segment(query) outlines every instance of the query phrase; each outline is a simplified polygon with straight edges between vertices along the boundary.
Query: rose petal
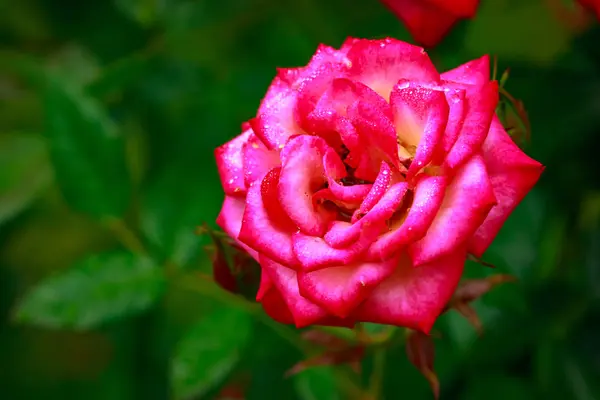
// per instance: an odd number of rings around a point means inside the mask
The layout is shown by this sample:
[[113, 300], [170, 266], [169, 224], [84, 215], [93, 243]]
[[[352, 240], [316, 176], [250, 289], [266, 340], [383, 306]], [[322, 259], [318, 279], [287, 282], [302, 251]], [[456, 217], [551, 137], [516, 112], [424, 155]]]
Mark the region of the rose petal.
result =
[[381, 223], [385, 223], [397, 210], [402, 203], [405, 195], [408, 189], [408, 184], [405, 182], [399, 182], [391, 186], [376, 205], [366, 214], [355, 223], [349, 224], [337, 222], [331, 225], [324, 237], [327, 244], [334, 248], [344, 248], [357, 241], [362, 231], [367, 227], [372, 226], [379, 227]]
[[329, 246], [325, 240], [319, 237], [310, 236], [299, 233], [294, 234], [292, 238], [293, 244], [293, 251], [300, 263], [302, 271], [313, 271], [327, 267], [336, 266], [347, 265], [356, 261], [369, 247], [377, 237], [378, 232], [384, 227], [383, 220], [379, 224], [375, 223], [363, 227], [359, 232], [359, 238], [353, 243], [344, 249], [339, 249]]
[[[359, 135], [360, 145], [360, 153], [354, 155], [367, 160], [371, 166], [371, 170], [377, 172], [382, 161], [386, 161], [393, 167], [399, 168], [399, 164], [396, 130], [390, 117], [391, 113], [388, 105], [382, 109], [370, 103], [358, 101], [348, 107], [348, 116], [350, 120], [355, 127]], [[363, 177], [357, 169], [354, 175], [361, 179], [377, 178], [367, 176]]]
[[415, 41], [427, 47], [432, 47], [439, 43], [452, 27], [457, 22], [459, 18], [445, 10], [431, 4], [427, 1], [403, 0], [381, 0], [405, 25]]
[[352, 64], [348, 74], [349, 79], [361, 82], [372, 89], [388, 101], [393, 86], [402, 78], [422, 82], [439, 82], [439, 74], [426, 53], [422, 48], [391, 38], [379, 40], [356, 40], [348, 52], [347, 57]]
[[256, 299], [256, 301], [260, 302], [271, 288], [274, 287], [273, 283], [268, 274], [264, 272], [261, 273], [259, 288], [257, 292]]
[[380, 200], [388, 189], [391, 184], [393, 172], [389, 165], [384, 160], [381, 164], [379, 173], [375, 181], [360, 206], [353, 215], [351, 222], [354, 223], [368, 213]]
[[337, 153], [333, 151], [327, 151], [323, 158], [323, 164], [325, 173], [327, 177], [328, 187], [329, 191], [335, 196], [338, 201], [349, 203], [360, 203], [364, 198], [370, 189], [371, 185], [367, 184], [360, 184], [348, 186], [338, 183], [348, 176], [345, 165], [344, 164]]
[[276, 78], [280, 80], [284, 84], [288, 87], [293, 88], [295, 84], [303, 75], [306, 70], [306, 67], [300, 67], [296, 68], [276, 68], [277, 73]]
[[584, 7], [590, 11], [595, 13], [597, 18], [600, 19], [600, 2], [597, 0], [578, 0], [579, 3]]
[[364, 302], [350, 317], [362, 321], [406, 327], [428, 333], [439, 315], [449, 301], [459, 282], [466, 258], [466, 252], [464, 248], [456, 248], [452, 253], [433, 261], [418, 267], [412, 265], [408, 256], [403, 256], [393, 275], [388, 278], [377, 287]]
[[423, 174], [418, 177], [415, 189], [413, 201], [406, 217], [403, 221], [399, 221], [398, 226], [390, 225], [390, 231], [383, 234], [374, 242], [368, 252], [367, 259], [377, 261], [386, 259], [392, 256], [409, 244], [419, 240], [425, 236], [439, 209], [444, 198], [447, 185], [447, 179], [442, 176], [430, 176]]
[[415, 155], [407, 174], [407, 180], [411, 180], [419, 171], [432, 161], [436, 149], [444, 134], [448, 120], [449, 108], [444, 91], [438, 90], [403, 80], [392, 91], [390, 101], [394, 114], [394, 122], [397, 135], [401, 145]]
[[479, 155], [471, 159], [459, 170], [447, 189], [445, 197], [435, 218], [431, 224], [424, 238], [409, 246], [408, 250], [414, 265], [421, 265], [451, 253], [458, 247], [464, 244], [477, 229], [485, 219], [490, 210], [497, 202], [483, 160]]
[[319, 212], [313, 207], [312, 198], [313, 194], [322, 187], [327, 180], [323, 165], [323, 158], [326, 152], [331, 150], [323, 139], [318, 137], [303, 135], [291, 139], [282, 151], [281, 156], [283, 166], [281, 172], [278, 188], [279, 192], [279, 201], [286, 213], [302, 232], [314, 236], [323, 236], [330, 220], [328, 215]]
[[278, 322], [284, 324], [294, 324], [294, 318], [284, 299], [277, 289], [273, 287], [265, 294], [261, 301], [261, 304], [266, 313], [273, 319]]
[[451, 81], [464, 84], [480, 86], [490, 81], [490, 60], [488, 55], [484, 55], [478, 59], [470, 61], [456, 68], [441, 74], [441, 78], [446, 81]]
[[[329, 208], [327, 202], [333, 203], [338, 208], [334, 210], [330, 210], [335, 213], [335, 217], [342, 217], [342, 212], [350, 214], [352, 210], [359, 206], [361, 201], [360, 192], [366, 192], [371, 185], [358, 185], [347, 187], [335, 184], [344, 189], [349, 188], [354, 188], [355, 186], [359, 186], [355, 193], [348, 191], [340, 194], [344, 195], [339, 197], [340, 193], [334, 194], [330, 188], [327, 188], [320, 190], [313, 195], [313, 203], [316, 208], [321, 207], [326, 210]], [[345, 214], [342, 218], [346, 218]]]
[[298, 96], [298, 100], [296, 108], [296, 117], [299, 124], [306, 129], [310, 129], [306, 118], [315, 108], [318, 101], [334, 79], [346, 77], [348, 68], [350, 64], [346, 56], [345, 52], [336, 50], [326, 46], [320, 45], [315, 54], [311, 59], [304, 72], [302, 78], [297, 80], [295, 84], [297, 88]]
[[226, 196], [222, 207], [216, 221], [217, 225], [222, 228], [224, 232], [228, 234], [232, 238], [246, 251], [256, 260], [258, 260], [258, 253], [245, 244], [239, 241], [238, 237], [241, 226], [245, 208], [245, 200], [237, 197]]
[[453, 15], [458, 17], [465, 18], [471, 17], [475, 15], [479, 2], [479, 0], [454, 0], [450, 1], [446, 0], [427, 0], [427, 2], [440, 8], [440, 10], [444, 10]]
[[252, 135], [249, 139], [243, 146], [242, 150], [243, 158], [243, 168], [246, 187], [250, 187], [254, 182], [262, 180], [266, 173], [273, 168], [277, 167], [280, 163], [278, 152], [272, 150], [268, 150], [262, 141], [257, 137]]
[[436, 154], [434, 155], [433, 164], [436, 165], [441, 165], [452, 147], [455, 143], [463, 127], [467, 109], [466, 104], [466, 95], [464, 89], [452, 88], [445, 88], [445, 95], [449, 108], [448, 120], [445, 131], [441, 138], [440, 144], [437, 148]]
[[243, 155], [242, 150], [245, 143], [254, 136], [252, 130], [246, 130], [240, 135], [216, 149], [214, 153], [219, 174], [222, 186], [226, 195], [235, 196], [243, 196], [246, 192], [246, 188], [244, 180], [243, 159]]
[[359, 263], [346, 266], [335, 266], [311, 272], [298, 272], [298, 281], [300, 293], [305, 297], [324, 308], [332, 314], [341, 318], [345, 318], [361, 303], [365, 300], [378, 284], [392, 274], [398, 262], [398, 258], [379, 263]]
[[281, 149], [291, 136], [305, 133], [297, 124], [294, 116], [294, 112], [297, 100], [295, 91], [283, 85], [278, 85], [270, 88], [261, 106], [259, 113], [256, 118], [250, 120], [250, 124], [257, 136], [261, 139], [268, 149]]
[[525, 196], [535, 185], [544, 169], [543, 165], [532, 159], [522, 152], [505, 131], [497, 117], [493, 118], [491, 129], [483, 146], [483, 157], [498, 205], [494, 206], [483, 223], [478, 229], [469, 243], [469, 251], [480, 258], [493, 240], [508, 217]]
[[299, 328], [305, 327], [316, 323], [329, 316], [327, 311], [309, 300], [300, 295], [298, 286], [297, 275], [295, 271], [279, 264], [265, 256], [261, 254], [260, 259], [260, 264], [263, 270], [267, 272], [289, 309], [293, 317], [295, 325]]
[[498, 94], [498, 85], [496, 81], [491, 81], [480, 87], [475, 86], [467, 87], [466, 92], [467, 107], [466, 114], [461, 131], [456, 141], [448, 153], [443, 166], [451, 170], [457, 168], [468, 159], [479, 151], [488, 133], [492, 119], [495, 114], [495, 109], [499, 99]]
[[314, 109], [307, 115], [307, 120], [315, 131], [331, 129], [335, 129], [335, 119], [347, 116], [347, 107], [359, 100], [375, 105], [375, 107], [391, 111], [385, 99], [367, 86], [361, 83], [342, 78], [332, 80], [316, 103]]
[[296, 230], [296, 226], [287, 215], [279, 203], [278, 198], [278, 182], [280, 174], [280, 168], [274, 168], [266, 175], [260, 184], [258, 182], [249, 188], [246, 200], [246, 206], [238, 239], [260, 253], [261, 253], [278, 262], [291, 267], [298, 264], [293, 252], [291, 235]]
[[360, 204], [370, 191], [372, 186], [371, 184], [356, 184], [358, 185], [345, 186], [337, 182], [330, 177], [328, 177], [328, 181], [329, 189], [335, 198], [341, 202], [355, 204], [358, 206]]

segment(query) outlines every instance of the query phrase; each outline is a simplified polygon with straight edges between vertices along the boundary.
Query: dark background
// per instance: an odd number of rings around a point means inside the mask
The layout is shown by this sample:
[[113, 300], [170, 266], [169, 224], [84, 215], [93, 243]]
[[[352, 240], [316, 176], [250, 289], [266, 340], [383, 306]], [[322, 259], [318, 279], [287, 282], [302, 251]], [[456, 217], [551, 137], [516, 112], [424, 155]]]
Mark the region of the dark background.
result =
[[[334, 368], [318, 368], [287, 379], [282, 374], [302, 357], [286, 340], [295, 330], [276, 331], [260, 314], [198, 278], [211, 272], [209, 261], [202, 249], [209, 241], [193, 232], [203, 221], [214, 224], [223, 196], [213, 159], [213, 149], [238, 134], [242, 122], [252, 118], [277, 68], [305, 65], [320, 42], [338, 47], [347, 36], [411, 40], [399, 21], [376, 0], [179, 0], [21, 0], [0, 2], [0, 349], [0, 397], [4, 399], [143, 399], [214, 398], [224, 384], [245, 388], [247, 399], [341, 399]], [[506, 90], [524, 101], [531, 120], [532, 138], [524, 150], [547, 166], [542, 179], [513, 214], [483, 259], [498, 266], [494, 271], [469, 262], [467, 274], [476, 278], [498, 272], [515, 274], [520, 282], [498, 287], [474, 304], [486, 328], [482, 338], [455, 311], [443, 316], [436, 325], [437, 367], [442, 387], [442, 399], [600, 399], [600, 156], [600, 25], [591, 16], [570, 27], [561, 23], [542, 0], [483, 0], [476, 19], [459, 23], [442, 44], [429, 52], [441, 71], [488, 53], [498, 57], [499, 71], [511, 67]], [[430, 399], [428, 384], [407, 360], [401, 345], [387, 351], [382, 398]], [[369, 355], [364, 362], [366, 372], [372, 363]]]

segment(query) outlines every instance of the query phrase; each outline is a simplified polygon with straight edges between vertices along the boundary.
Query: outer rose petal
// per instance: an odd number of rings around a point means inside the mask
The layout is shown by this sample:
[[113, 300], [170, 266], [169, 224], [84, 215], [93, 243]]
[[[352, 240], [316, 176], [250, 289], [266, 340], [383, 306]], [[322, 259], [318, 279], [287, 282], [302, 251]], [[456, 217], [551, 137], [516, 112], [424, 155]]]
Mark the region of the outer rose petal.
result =
[[274, 285], [268, 274], [264, 272], [262, 272], [260, 278], [260, 283], [259, 288], [257, 292], [256, 299], [257, 302], [260, 302], [264, 297], [274, 286]]
[[295, 230], [295, 225], [286, 215], [278, 201], [277, 183], [279, 176], [279, 168], [270, 171], [260, 183], [256, 182], [248, 191], [245, 210], [239, 235], [239, 240], [261, 253], [273, 259], [290, 267], [298, 263], [293, 252], [291, 235]]
[[277, 289], [273, 287], [265, 294], [261, 301], [262, 306], [266, 313], [272, 318], [276, 321], [285, 324], [294, 324], [294, 318], [281, 294]]
[[270, 89], [261, 106], [262, 112], [259, 113], [256, 118], [250, 121], [251, 126], [256, 134], [265, 144], [270, 149], [281, 149], [290, 137], [294, 135], [303, 134], [304, 132], [298, 125], [294, 117], [294, 111], [297, 99], [295, 91], [282, 85], [277, 85], [276, 90]]
[[505, 131], [497, 117], [492, 121], [491, 129], [483, 146], [483, 157], [498, 204], [494, 206], [483, 223], [469, 242], [469, 251], [479, 257], [485, 252], [501, 228], [504, 222], [535, 184], [539, 178], [544, 168], [540, 163], [532, 159], [522, 152]]
[[344, 266], [331, 267], [311, 272], [298, 272], [298, 278], [299, 288], [302, 295], [323, 307], [332, 314], [344, 319], [362, 302], [366, 299], [376, 286], [393, 273], [398, 263], [398, 257], [384, 262], [376, 263], [360, 263]]
[[279, 156], [277, 152], [272, 150], [268, 150], [262, 141], [257, 137], [252, 135], [249, 139], [243, 146], [242, 152], [243, 156], [243, 168], [246, 187], [250, 187], [252, 183], [263, 178], [268, 171], [280, 165]]
[[350, 78], [361, 82], [381, 95], [384, 99], [388, 100], [393, 87], [401, 78], [423, 82], [439, 82], [439, 74], [426, 53], [423, 49], [391, 38], [380, 40], [358, 40], [354, 41], [351, 48], [348, 52], [347, 56], [351, 63], [349, 74]]
[[396, 269], [395, 273], [377, 287], [360, 307], [350, 317], [360, 321], [401, 326], [419, 330], [428, 333], [439, 315], [450, 299], [456, 288], [461, 277], [466, 257], [466, 252], [464, 248], [458, 247], [450, 254], [418, 267], [413, 267], [408, 257], [404, 256]]
[[451, 81], [459, 83], [480, 86], [490, 81], [490, 60], [488, 55], [484, 55], [478, 59], [470, 61], [453, 69], [441, 74], [441, 78], [446, 81]]
[[275, 262], [267, 257], [260, 255], [260, 264], [264, 272], [268, 273], [275, 286], [282, 296], [293, 316], [295, 325], [299, 328], [315, 324], [321, 320], [329, 316], [328, 312], [324, 309], [305, 298], [300, 295], [298, 285], [297, 276], [296, 272]]
[[429, 3], [423, 0], [382, 0], [403, 23], [416, 41], [427, 47], [432, 47], [439, 43], [452, 27], [460, 19], [447, 11]]
[[465, 244], [485, 219], [491, 209], [496, 203], [493, 191], [485, 166], [481, 157], [477, 155], [464, 165], [457, 173], [453, 181], [447, 188], [445, 197], [439, 210], [424, 238], [410, 246], [408, 250], [414, 265], [421, 265], [451, 253], [457, 248]]
[[244, 180], [244, 163], [242, 150], [245, 143], [254, 136], [252, 130], [249, 129], [230, 141], [219, 147], [215, 151], [215, 156], [218, 170], [222, 186], [226, 195], [235, 196], [244, 196], [246, 192], [246, 186]]
[[245, 208], [245, 201], [242, 199], [230, 196], [226, 196], [221, 210], [217, 218], [216, 222], [223, 230], [226, 233], [232, 238], [236, 240], [240, 246], [250, 254], [254, 259], [258, 261], [258, 254], [257, 252], [238, 240], [238, 236], [240, 231], [243, 216]]

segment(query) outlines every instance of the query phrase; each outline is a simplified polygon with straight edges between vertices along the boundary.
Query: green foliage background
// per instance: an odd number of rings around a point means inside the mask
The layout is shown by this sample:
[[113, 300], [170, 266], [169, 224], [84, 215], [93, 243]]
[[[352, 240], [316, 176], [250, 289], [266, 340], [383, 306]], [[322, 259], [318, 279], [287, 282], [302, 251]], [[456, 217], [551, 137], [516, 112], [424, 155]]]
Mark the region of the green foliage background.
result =
[[[255, 309], [198, 277], [211, 271], [203, 247], [209, 241], [193, 232], [204, 220], [213, 226], [223, 198], [213, 158], [213, 149], [240, 132], [240, 124], [252, 117], [277, 67], [304, 66], [320, 42], [339, 47], [346, 36], [377, 38], [387, 36], [411, 40], [404, 28], [377, 0], [87, 0], [4, 0], [0, 5], [0, 393], [2, 399], [213, 399], [225, 384], [242, 385], [247, 399], [343, 399], [336, 368], [317, 368], [287, 379], [282, 374], [303, 356], [293, 344], [295, 331], [275, 328]], [[525, 150], [548, 167], [539, 184], [513, 214], [484, 259], [497, 265], [496, 272], [470, 263], [466, 273], [475, 278], [498, 272], [515, 274], [521, 281], [500, 287], [475, 303], [487, 331], [481, 339], [462, 317], [450, 312], [437, 322], [437, 367], [442, 387], [442, 399], [600, 399], [600, 156], [600, 26], [596, 21], [576, 34], [560, 24], [542, 0], [483, 0], [476, 20], [461, 22], [431, 56], [442, 70], [487, 53], [498, 56], [500, 70], [510, 67], [509, 92], [524, 101], [532, 122], [532, 141]], [[401, 345], [387, 351], [382, 398], [430, 398], [427, 383], [407, 361]], [[370, 355], [364, 362], [366, 372], [373, 368]]]

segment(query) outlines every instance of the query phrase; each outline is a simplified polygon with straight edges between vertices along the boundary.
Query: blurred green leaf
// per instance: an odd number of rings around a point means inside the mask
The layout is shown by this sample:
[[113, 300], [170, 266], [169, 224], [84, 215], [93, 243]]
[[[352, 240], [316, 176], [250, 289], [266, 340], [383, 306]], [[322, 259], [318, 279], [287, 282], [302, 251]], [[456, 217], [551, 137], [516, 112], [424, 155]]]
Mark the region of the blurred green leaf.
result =
[[204, 255], [200, 247], [201, 243], [208, 243], [208, 236], [200, 237], [195, 233], [196, 227], [207, 221], [213, 223], [215, 216], [214, 211], [218, 206], [215, 200], [220, 197], [215, 190], [208, 189], [199, 177], [203, 172], [196, 166], [181, 162], [175, 162], [166, 167], [154, 181], [149, 184], [142, 198], [141, 213], [141, 229], [151, 244], [159, 251], [160, 255], [180, 266], [186, 265], [192, 258]]
[[335, 400], [340, 399], [340, 396], [336, 386], [332, 368], [330, 367], [314, 367], [305, 370], [294, 376], [294, 384], [299, 397], [302, 400]]
[[252, 321], [248, 314], [233, 308], [219, 308], [202, 318], [183, 338], [180, 342], [174, 356], [171, 369], [173, 390], [176, 399], [196, 398], [201, 396], [223, 381], [236, 366], [251, 332]]
[[547, 203], [540, 190], [534, 188], [515, 209], [509, 217], [483, 258], [520, 279], [531, 279], [533, 272], [532, 267], [537, 260], [538, 255], [538, 245], [547, 212]]
[[95, 79], [100, 72], [100, 68], [96, 56], [82, 45], [70, 44], [62, 47], [52, 54], [48, 61], [47, 70], [49, 75], [58, 76], [67, 81], [72, 85], [78, 86], [87, 84]]
[[121, 216], [128, 205], [130, 192], [130, 181], [126, 165], [124, 140], [117, 128], [101, 106], [91, 98], [86, 96], [75, 87], [67, 82], [51, 79], [45, 92], [46, 134], [49, 140], [50, 152], [58, 183], [68, 203], [76, 210], [88, 213], [96, 217], [113, 216]]
[[45, 71], [42, 66], [43, 60], [33, 55], [13, 50], [0, 49], [0, 72], [16, 76], [34, 86], [41, 86], [45, 81]]
[[45, 143], [39, 135], [18, 133], [0, 135], [0, 224], [14, 216], [28, 206], [40, 191], [49, 185], [52, 179], [52, 174], [47, 156]]
[[149, 26], [153, 24], [162, 12], [165, 5], [165, 0], [113, 0], [119, 10], [143, 26]]
[[67, 328], [79, 330], [85, 330], [122, 317], [138, 313], [151, 307], [162, 293], [165, 283], [161, 268], [148, 258], [127, 253], [107, 253], [105, 254], [93, 255], [77, 263], [67, 271], [44, 280], [30, 290], [18, 305], [15, 314], [15, 321], [50, 328]]
[[112, 92], [126, 90], [132, 85], [139, 82], [140, 76], [142, 76], [150, 70], [152, 59], [149, 55], [160, 48], [160, 42], [155, 42], [146, 52], [134, 53], [130, 56], [122, 58], [104, 68], [93, 81], [89, 82], [86, 88], [86, 92], [95, 97], [100, 97]]

